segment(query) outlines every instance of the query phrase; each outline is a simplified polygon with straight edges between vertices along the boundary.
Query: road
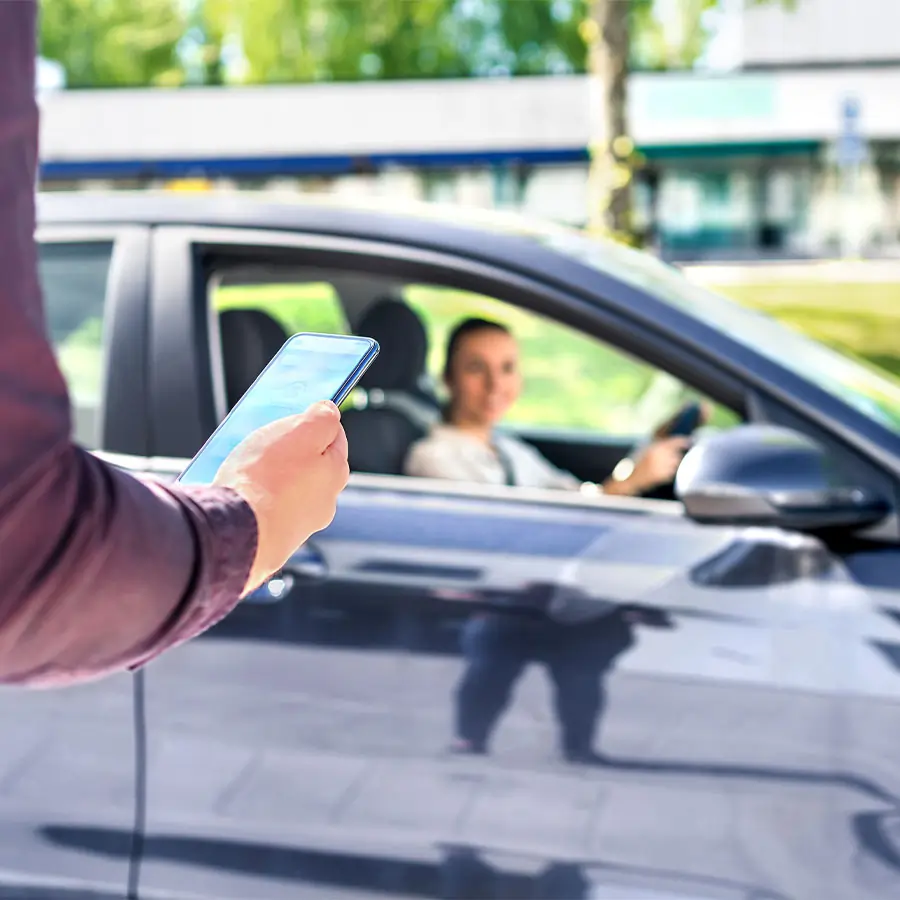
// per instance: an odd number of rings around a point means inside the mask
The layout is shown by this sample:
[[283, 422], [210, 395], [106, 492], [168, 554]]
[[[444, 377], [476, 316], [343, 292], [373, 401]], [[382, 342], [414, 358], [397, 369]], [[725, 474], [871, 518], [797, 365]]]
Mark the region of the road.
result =
[[[207, 636], [148, 668], [151, 793], [148, 849], [156, 882], [180, 891], [213, 891], [215, 896], [273, 897], [336, 853], [362, 859], [394, 860], [399, 867], [440, 865], [444, 847], [464, 845], [490, 848], [492, 864], [521, 877], [552, 863], [580, 862], [599, 898], [652, 897], [747, 898], [746, 885], [765, 886], [797, 900], [896, 896], [896, 873], [863, 852], [847, 825], [856, 817], [900, 809], [900, 763], [886, 748], [900, 746], [900, 720], [893, 705], [876, 697], [856, 708], [854, 721], [835, 698], [802, 690], [775, 692], [760, 683], [726, 690], [711, 679], [653, 676], [642, 670], [641, 654], [656, 654], [669, 635], [673, 671], [706, 626], [646, 636], [608, 679], [610, 701], [598, 741], [611, 760], [602, 767], [572, 766], [559, 761], [548, 679], [537, 666], [526, 673], [487, 759], [448, 755], [453, 690], [462, 665], [459, 658], [283, 645]], [[46, 847], [55, 849], [53, 877], [91, 873], [107, 882], [121, 876], [128, 851], [133, 750], [127, 678], [52, 694], [0, 693], [0, 801], [0, 871], [45, 866]], [[341, 896], [353, 886], [332, 876], [307, 896]], [[807, 863], [824, 857], [835, 861], [828, 879], [836, 893], [822, 892], [822, 874]], [[246, 868], [265, 847], [262, 880]], [[854, 741], [841, 739], [842, 728], [852, 729]]]

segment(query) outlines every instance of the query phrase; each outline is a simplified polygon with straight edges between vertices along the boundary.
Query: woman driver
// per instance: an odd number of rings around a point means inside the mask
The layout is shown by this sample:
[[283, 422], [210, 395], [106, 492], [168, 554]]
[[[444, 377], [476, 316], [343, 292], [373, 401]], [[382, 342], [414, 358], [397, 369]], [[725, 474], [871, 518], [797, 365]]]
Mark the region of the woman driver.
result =
[[[495, 428], [519, 397], [522, 386], [517, 343], [508, 328], [500, 323], [478, 318], [469, 318], [457, 325], [449, 337], [443, 378], [451, 396], [442, 422], [425, 438], [413, 445], [405, 463], [405, 473], [411, 476], [483, 483], [597, 492], [598, 486], [584, 483], [568, 472], [557, 468], [527, 443], [507, 434], [496, 433]], [[664, 437], [651, 442], [635, 458], [633, 467], [626, 477], [606, 479], [601, 488], [607, 494], [637, 495], [672, 481], [689, 443], [686, 437]]]

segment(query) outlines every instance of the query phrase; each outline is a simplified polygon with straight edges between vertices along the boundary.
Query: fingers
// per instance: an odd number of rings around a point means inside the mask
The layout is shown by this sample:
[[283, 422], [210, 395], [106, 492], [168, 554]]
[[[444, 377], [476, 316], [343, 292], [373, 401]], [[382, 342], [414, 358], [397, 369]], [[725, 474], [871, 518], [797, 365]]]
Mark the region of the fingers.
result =
[[330, 401], [322, 401], [313, 405], [304, 413], [295, 417], [294, 424], [296, 429], [302, 429], [304, 442], [308, 441], [317, 452], [322, 453], [331, 446], [343, 431], [341, 424], [340, 413], [335, 404]]
[[329, 446], [328, 450], [338, 456], [345, 459], [347, 458], [349, 452], [348, 441], [344, 428], [339, 424], [335, 438]]
[[337, 436], [330, 446], [326, 449], [325, 454], [333, 460], [335, 465], [339, 467], [342, 489], [348, 482], [350, 473], [348, 461], [348, 451], [349, 451], [347, 438], [343, 428], [341, 427]]
[[339, 427], [335, 440], [326, 448], [323, 454], [323, 459], [328, 467], [328, 476], [332, 489], [336, 490], [327, 515], [327, 520], [321, 524], [320, 530], [330, 525], [336, 515], [338, 494], [343, 491], [349, 481], [350, 471], [348, 460], [348, 442], [343, 427]]
[[322, 418], [329, 421], [340, 420], [340, 411], [336, 404], [329, 400], [325, 400], [317, 402], [310, 406], [304, 415], [310, 418]]
[[687, 451], [691, 446], [691, 440], [688, 438], [675, 438], [665, 442], [664, 450], [665, 456], [669, 467], [673, 469], [678, 467], [682, 461]]
[[643, 456], [653, 459], [667, 459], [671, 458], [680, 460], [686, 451], [692, 445], [692, 441], [690, 437], [684, 437], [678, 436], [659, 439], [648, 446], [644, 451]]

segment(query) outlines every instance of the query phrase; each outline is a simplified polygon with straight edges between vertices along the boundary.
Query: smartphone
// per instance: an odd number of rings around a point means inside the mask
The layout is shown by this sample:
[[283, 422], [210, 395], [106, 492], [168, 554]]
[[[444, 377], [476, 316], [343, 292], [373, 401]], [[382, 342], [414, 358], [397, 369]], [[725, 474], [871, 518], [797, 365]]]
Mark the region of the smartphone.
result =
[[700, 402], [692, 402], [684, 407], [676, 416], [666, 434], [671, 437], [690, 436], [697, 430], [702, 423], [702, 410]]
[[326, 334], [302, 333], [291, 336], [268, 364], [176, 480], [184, 484], [210, 484], [227, 456], [248, 434], [260, 427], [284, 417], [304, 412], [317, 401], [329, 399], [340, 405], [378, 355], [380, 348], [377, 342], [367, 337]]

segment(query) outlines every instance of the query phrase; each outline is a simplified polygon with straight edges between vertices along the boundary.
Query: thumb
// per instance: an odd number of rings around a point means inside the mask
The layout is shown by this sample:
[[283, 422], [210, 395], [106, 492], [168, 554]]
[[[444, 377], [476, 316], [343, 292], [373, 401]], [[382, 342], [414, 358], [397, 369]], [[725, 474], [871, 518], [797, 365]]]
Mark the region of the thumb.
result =
[[293, 429], [295, 436], [306, 444], [307, 448], [322, 454], [337, 438], [341, 430], [341, 422], [340, 413], [335, 404], [330, 401], [322, 401], [313, 405], [304, 413], [294, 417]]

